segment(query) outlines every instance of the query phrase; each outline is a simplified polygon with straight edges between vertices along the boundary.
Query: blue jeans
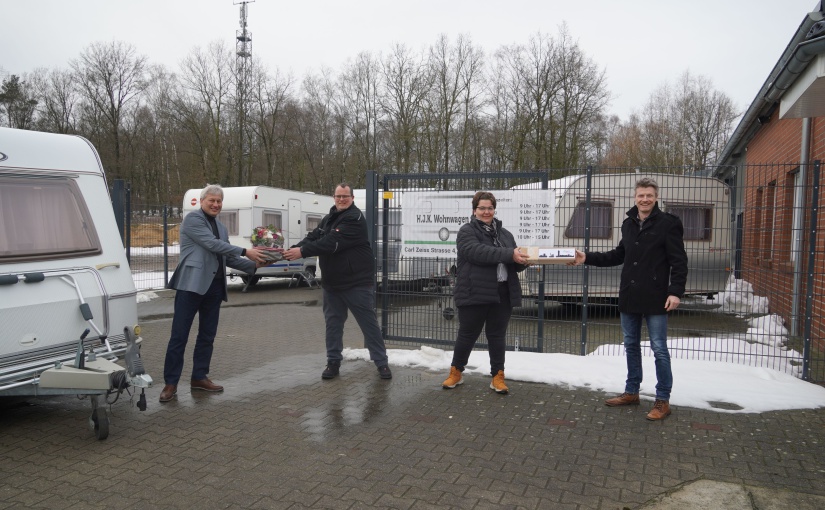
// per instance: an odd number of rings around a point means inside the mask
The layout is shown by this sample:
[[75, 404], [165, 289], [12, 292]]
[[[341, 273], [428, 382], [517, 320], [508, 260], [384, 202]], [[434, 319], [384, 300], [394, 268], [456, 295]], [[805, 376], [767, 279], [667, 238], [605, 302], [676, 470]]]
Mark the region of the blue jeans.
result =
[[364, 345], [369, 351], [371, 360], [379, 367], [388, 365], [388, 358], [382, 334], [377, 319], [375, 309], [375, 294], [374, 289], [371, 285], [338, 291], [323, 290], [323, 309], [326, 326], [326, 338], [327, 360], [331, 362], [340, 362], [342, 358], [344, 325], [348, 317], [348, 310], [352, 312], [364, 336]]
[[199, 324], [193, 358], [192, 380], [201, 380], [206, 379], [209, 373], [214, 341], [218, 327], [220, 308], [224, 293], [224, 281], [220, 279], [215, 279], [205, 294], [201, 295], [194, 292], [179, 290], [175, 294], [174, 313], [171, 332], [164, 365], [164, 378], [165, 384], [177, 385], [182, 373], [186, 346], [195, 315], [199, 315]]
[[646, 321], [649, 334], [651, 347], [654, 354], [657, 380], [656, 389], [656, 399], [669, 401], [673, 382], [669, 352], [667, 346], [667, 314], [649, 315], [626, 313], [621, 313], [621, 324], [624, 340], [628, 372], [626, 383], [625, 393], [638, 394], [643, 377], [641, 347], [641, 336], [642, 320]]

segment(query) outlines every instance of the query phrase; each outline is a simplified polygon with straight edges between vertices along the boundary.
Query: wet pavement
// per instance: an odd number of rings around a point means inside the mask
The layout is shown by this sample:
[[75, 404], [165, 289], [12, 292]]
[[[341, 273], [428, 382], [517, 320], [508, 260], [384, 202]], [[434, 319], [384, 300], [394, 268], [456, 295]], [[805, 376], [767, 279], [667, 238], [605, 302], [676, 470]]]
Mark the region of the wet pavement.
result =
[[[487, 377], [470, 375], [460, 387], [446, 392], [439, 387], [446, 374], [393, 366], [394, 379], [381, 381], [373, 365], [364, 361], [344, 362], [339, 379], [324, 381], [319, 377], [325, 362], [320, 290], [288, 287], [286, 281], [263, 281], [244, 294], [235, 286], [223, 308], [210, 377], [227, 388], [221, 394], [192, 393], [185, 383], [174, 401], [162, 405], [157, 401], [162, 385], [162, 364], [171, 323], [172, 292], [162, 291], [157, 299], [139, 305], [144, 342], [142, 358], [156, 385], [148, 391], [149, 409], [142, 413], [124, 397], [111, 407], [109, 439], [97, 441], [88, 425], [89, 401], [68, 397], [5, 401], [0, 404], [0, 508], [94, 509], [99, 508], [299, 509], [304, 508], [619, 509], [779, 508], [810, 509], [825, 507], [825, 409], [749, 414], [730, 414], [680, 407], [664, 423], [646, 421], [647, 404], [630, 410], [604, 407], [605, 394], [582, 389], [509, 381], [510, 395], [493, 394]], [[363, 347], [358, 328], [350, 320], [344, 340], [349, 347]], [[184, 373], [191, 369], [191, 341]]]

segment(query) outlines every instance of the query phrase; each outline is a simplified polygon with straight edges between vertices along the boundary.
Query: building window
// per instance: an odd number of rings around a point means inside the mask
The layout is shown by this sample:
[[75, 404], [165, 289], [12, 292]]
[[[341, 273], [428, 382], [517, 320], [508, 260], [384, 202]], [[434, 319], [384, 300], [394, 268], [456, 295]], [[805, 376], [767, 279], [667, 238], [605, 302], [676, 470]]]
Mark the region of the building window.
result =
[[753, 250], [753, 252], [756, 258], [760, 258], [763, 239], [762, 223], [765, 193], [763, 188], [759, 187], [756, 191], [756, 195], [754, 216], [753, 229], [754, 233], [753, 240], [753, 244], [748, 247]]
[[774, 249], [774, 233], [776, 226], [776, 181], [771, 181], [768, 185], [764, 195], [765, 201], [764, 213], [762, 217], [764, 222], [762, 227], [763, 235], [762, 258], [765, 260], [772, 260]]
[[[591, 223], [591, 230], [590, 237], [593, 239], [603, 239], [610, 238], [612, 234], [613, 202], [602, 201], [600, 202], [593, 201], [591, 205], [590, 217]], [[586, 211], [586, 203], [583, 201], [579, 201], [565, 230], [565, 237], [570, 238], [584, 238], [586, 231], [585, 217]]]

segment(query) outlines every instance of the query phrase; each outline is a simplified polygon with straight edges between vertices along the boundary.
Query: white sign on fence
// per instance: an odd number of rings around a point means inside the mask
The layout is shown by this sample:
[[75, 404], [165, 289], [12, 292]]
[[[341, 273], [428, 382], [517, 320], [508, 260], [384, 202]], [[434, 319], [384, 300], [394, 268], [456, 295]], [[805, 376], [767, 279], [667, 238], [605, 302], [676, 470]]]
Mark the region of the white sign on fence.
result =
[[[405, 191], [403, 196], [402, 219], [402, 255], [406, 257], [456, 257], [456, 238], [459, 228], [473, 218], [472, 202], [475, 191]], [[553, 190], [540, 190], [520, 189], [516, 190], [496, 190], [492, 192], [496, 199], [496, 216], [507, 230], [512, 233], [518, 246], [540, 245], [554, 246], [554, 215]]]

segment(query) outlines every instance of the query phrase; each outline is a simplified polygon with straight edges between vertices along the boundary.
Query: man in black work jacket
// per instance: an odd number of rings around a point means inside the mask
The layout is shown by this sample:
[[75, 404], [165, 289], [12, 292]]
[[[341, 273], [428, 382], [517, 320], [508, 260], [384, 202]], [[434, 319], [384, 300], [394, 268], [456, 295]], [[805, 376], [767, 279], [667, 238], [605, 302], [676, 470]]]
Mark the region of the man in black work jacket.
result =
[[655, 361], [657, 380], [655, 405], [646, 418], [650, 420], [662, 420], [671, 414], [669, 400], [672, 387], [672, 374], [667, 342], [667, 313], [677, 308], [684, 294], [688, 269], [683, 240], [683, 224], [677, 216], [661, 211], [658, 206], [658, 186], [655, 180], [643, 177], [635, 185], [635, 206], [629, 210], [621, 228], [622, 238], [615, 249], [605, 252], [590, 252], [586, 254], [577, 250], [574, 265], [585, 264], [602, 267], [623, 265], [619, 293], [619, 308], [627, 360], [628, 374], [624, 393], [604, 402], [609, 406], [638, 405], [640, 385], [642, 381], [641, 331], [642, 319], [646, 321]]
[[349, 310], [355, 318], [364, 335], [364, 343], [382, 379], [392, 379], [383, 338], [375, 312], [375, 281], [374, 256], [368, 237], [367, 225], [364, 215], [353, 202], [352, 186], [343, 182], [336, 187], [334, 196], [335, 204], [317, 227], [296, 245], [283, 253], [286, 260], [318, 256], [324, 297], [323, 308], [326, 324], [327, 365], [322, 374], [322, 379], [331, 379], [339, 375], [343, 346], [343, 329]]

